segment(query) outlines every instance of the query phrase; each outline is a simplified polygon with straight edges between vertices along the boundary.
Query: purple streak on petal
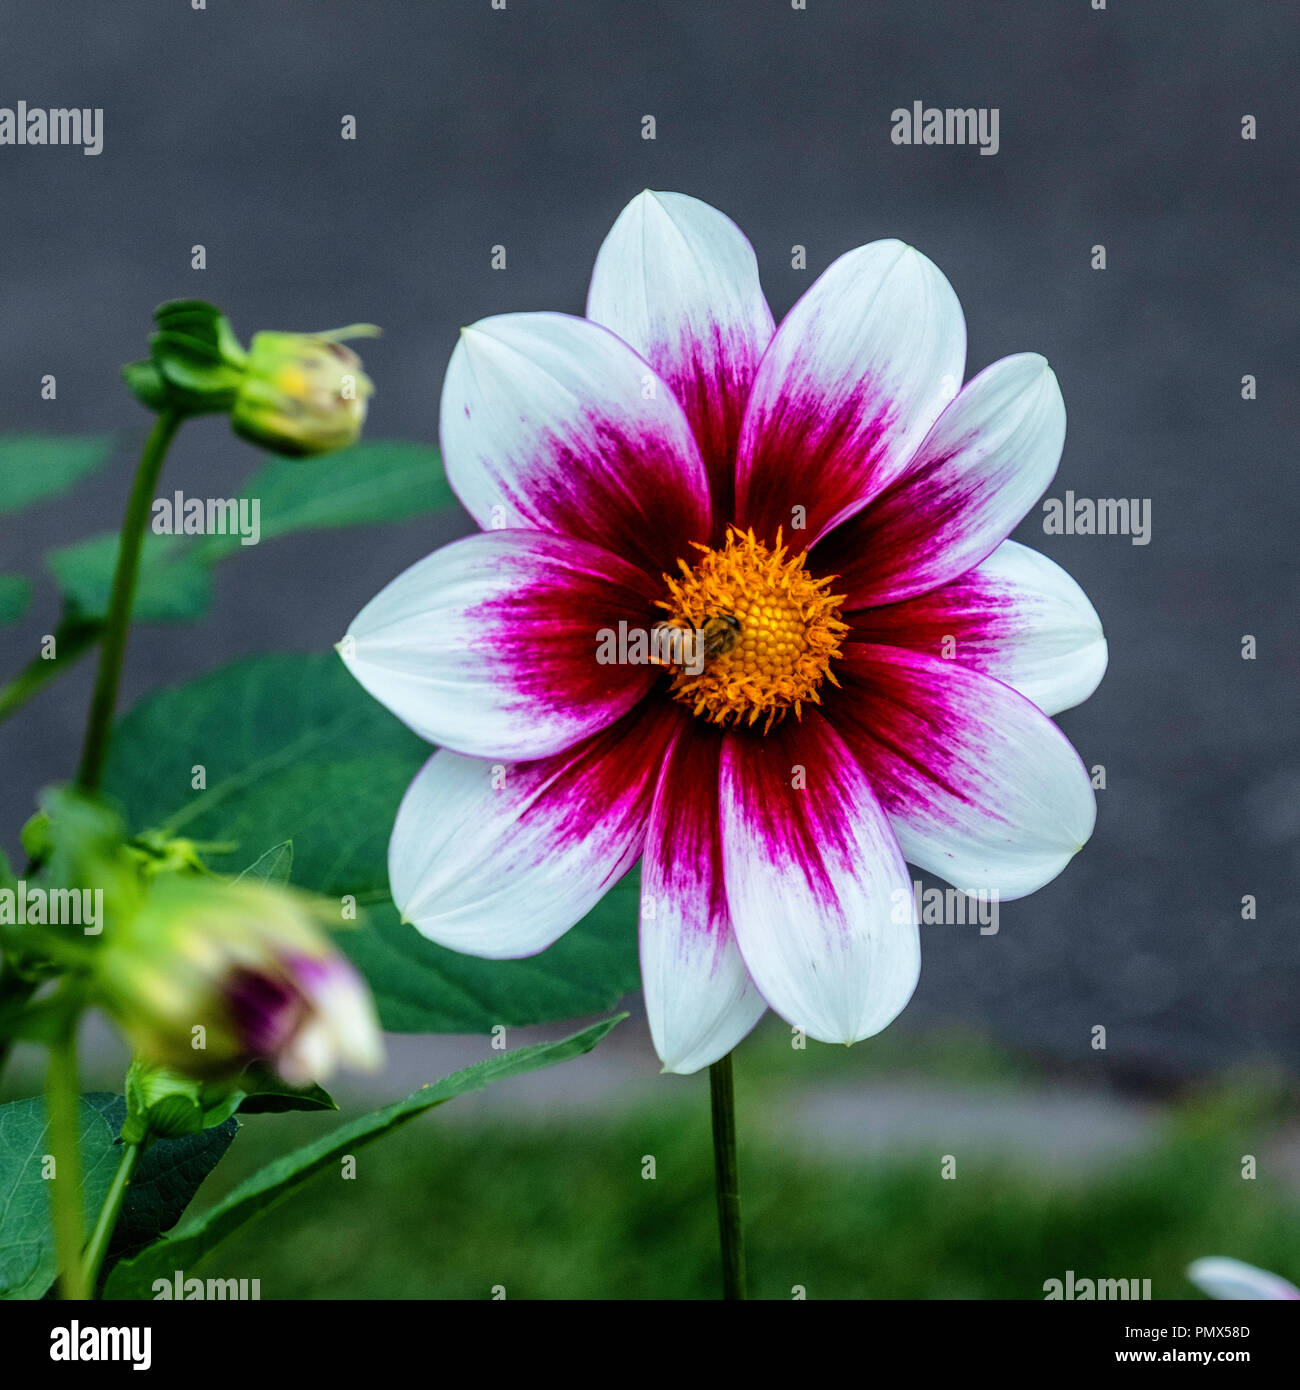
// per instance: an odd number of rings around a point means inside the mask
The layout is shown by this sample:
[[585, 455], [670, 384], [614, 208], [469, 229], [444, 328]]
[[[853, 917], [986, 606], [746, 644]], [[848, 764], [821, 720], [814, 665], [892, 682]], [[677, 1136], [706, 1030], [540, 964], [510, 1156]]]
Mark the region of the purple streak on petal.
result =
[[[972, 717], [976, 712], [953, 698], [952, 684], [943, 679], [951, 664], [938, 668], [928, 659], [903, 649], [847, 643], [837, 673], [843, 685], [827, 699], [826, 714], [860, 761], [887, 812], [919, 811], [942, 824], [957, 827], [962, 821], [953, 803], [977, 809], [990, 818], [1006, 823], [996, 810], [996, 793], [976, 776], [970, 762], [972, 744], [978, 740], [982, 726]], [[958, 695], [970, 693], [962, 686]]]
[[[854, 874], [858, 853], [843, 808], [853, 804], [855, 769], [845, 763], [845, 751], [819, 711], [805, 704], [801, 720], [789, 716], [764, 736], [752, 730], [731, 730], [726, 735], [722, 761], [724, 791], [741, 807], [751, 836], [760, 844], [762, 856], [782, 872], [803, 881], [806, 892], [831, 921], [841, 916], [836, 876]], [[802, 768], [802, 787], [795, 787], [796, 769]]]
[[623, 846], [605, 877], [611, 887], [639, 857], [658, 772], [676, 730], [687, 716], [678, 704], [651, 696], [607, 728], [562, 753], [533, 762], [512, 764], [496, 797], [504, 797], [503, 814], [513, 815], [513, 831], [507, 830], [497, 851], [507, 861], [513, 848], [541, 825], [544, 830], [544, 849], [532, 848], [528, 855], [551, 854], [580, 844], [599, 858], [603, 848]]
[[[887, 453], [894, 416], [893, 403], [883, 398], [870, 378], [863, 378], [850, 393], [827, 401], [808, 383], [798, 394], [785, 395], [761, 414], [756, 408], [744, 422], [737, 472], [737, 521], [743, 527], [752, 526], [760, 539], [772, 540], [779, 525], [788, 541], [809, 545], [863, 506], [873, 489], [872, 475]], [[804, 507], [804, 528], [793, 531], [793, 507]]]
[[277, 976], [240, 966], [232, 971], [225, 984], [225, 1002], [243, 1048], [250, 1057], [270, 1057], [279, 1051], [300, 1025], [306, 1011], [302, 996], [292, 982], [292, 976]]
[[[959, 450], [926, 459], [889, 485], [871, 501], [835, 526], [816, 546], [811, 559], [819, 572], [836, 574], [835, 591], [846, 593], [846, 610], [890, 602], [896, 593], [934, 587], [925, 576], [940, 569], [943, 554], [966, 529], [976, 529], [982, 519], [974, 505], [987, 486], [987, 479], [974, 474], [945, 478], [945, 471]], [[1004, 537], [993, 537], [981, 553], [974, 554], [965, 568], [978, 564]]]
[[1033, 630], [1032, 616], [1017, 591], [993, 577], [972, 569], [958, 579], [933, 590], [899, 602], [846, 613], [853, 641], [903, 647], [936, 657], [956, 659], [963, 666], [997, 676], [1008, 644]]
[[592, 708], [607, 723], [641, 698], [659, 673], [648, 664], [602, 663], [597, 659], [601, 631], [618, 632], [620, 623], [626, 623], [629, 636], [639, 630], [647, 634], [664, 616], [654, 605], [662, 593], [662, 584], [650, 580], [643, 571], [604, 550], [562, 537], [534, 536], [527, 554], [500, 556], [500, 569], [513, 580], [505, 593], [465, 610], [470, 627], [479, 633], [466, 644], [512, 697], [522, 719], [536, 721], [540, 710], [570, 715], [577, 709]]
[[678, 351], [669, 362], [657, 363], [690, 421], [709, 473], [715, 523], [713, 542], [718, 543], [735, 511], [736, 452], [744, 410], [759, 356], [747, 334], [712, 323], [706, 341], [684, 332]]
[[679, 734], [667, 754], [658, 778], [655, 812], [644, 851], [643, 893], [672, 903], [686, 935], [731, 935], [723, 870], [719, 799], [720, 758], [724, 734], [718, 727], [690, 717], [682, 725]]
[[676, 559], [691, 555], [689, 541], [707, 538], [710, 528], [708, 495], [683, 485], [687, 473], [670, 444], [648, 429], [636, 435], [614, 426], [596, 411], [583, 411], [594, 452], [577, 452], [568, 442], [551, 434], [542, 435], [527, 494], [502, 488], [507, 508], [538, 528], [596, 543], [641, 567], [652, 579], [676, 570]]

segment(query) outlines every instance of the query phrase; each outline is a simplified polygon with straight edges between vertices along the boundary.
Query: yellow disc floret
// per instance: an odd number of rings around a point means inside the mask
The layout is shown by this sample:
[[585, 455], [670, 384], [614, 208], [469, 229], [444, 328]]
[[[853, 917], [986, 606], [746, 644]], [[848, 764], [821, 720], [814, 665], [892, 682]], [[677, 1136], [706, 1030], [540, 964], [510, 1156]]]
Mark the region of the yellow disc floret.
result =
[[752, 532], [730, 528], [723, 547], [715, 549], [693, 542], [700, 555], [693, 566], [679, 558], [680, 577], [665, 576], [669, 597], [658, 604], [669, 614], [665, 626], [699, 633], [697, 661], [677, 663], [673, 670], [671, 694], [693, 707], [693, 713], [719, 725], [744, 722], [751, 726], [763, 719], [765, 733], [791, 709], [800, 717], [804, 700], [820, 704], [819, 687], [825, 678], [838, 685], [831, 668], [846, 629], [838, 607], [845, 597], [825, 592], [836, 576], [814, 579], [805, 570], [806, 552], [789, 555], [778, 530], [774, 548], [757, 540]]

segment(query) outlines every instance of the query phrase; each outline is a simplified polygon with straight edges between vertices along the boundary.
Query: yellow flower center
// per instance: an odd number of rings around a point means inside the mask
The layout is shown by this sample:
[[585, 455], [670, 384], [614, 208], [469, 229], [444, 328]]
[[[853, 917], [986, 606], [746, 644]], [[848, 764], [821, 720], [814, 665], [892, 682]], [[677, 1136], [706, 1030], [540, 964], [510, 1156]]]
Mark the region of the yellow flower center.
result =
[[837, 685], [831, 666], [848, 625], [841, 621], [838, 605], [846, 597], [825, 592], [836, 576], [815, 580], [805, 570], [806, 552], [789, 555], [778, 530], [774, 549], [733, 527], [721, 549], [691, 542], [701, 553], [694, 566], [679, 558], [680, 578], [664, 575], [669, 597], [658, 604], [669, 615], [664, 626], [697, 632], [696, 660], [673, 663], [671, 694], [693, 707], [693, 712], [718, 725], [765, 720], [764, 734], [792, 708], [799, 719], [804, 701], [820, 703], [819, 688], [824, 678]]

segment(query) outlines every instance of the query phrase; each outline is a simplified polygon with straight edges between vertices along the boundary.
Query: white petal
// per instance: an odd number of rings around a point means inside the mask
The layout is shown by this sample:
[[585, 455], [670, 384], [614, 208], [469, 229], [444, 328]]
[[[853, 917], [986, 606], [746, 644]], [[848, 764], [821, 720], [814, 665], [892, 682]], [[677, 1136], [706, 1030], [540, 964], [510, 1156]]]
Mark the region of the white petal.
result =
[[303, 1087], [326, 1079], [333, 1074], [337, 1061], [330, 1027], [324, 1019], [312, 1016], [303, 1023], [274, 1060], [276, 1069], [286, 1082], [293, 1086]]
[[957, 297], [939, 269], [914, 249], [892, 240], [872, 243], [845, 254], [830, 266], [784, 318], [760, 364], [742, 426], [737, 476], [738, 520], [767, 539], [782, 525], [788, 534], [795, 523], [792, 508], [803, 507], [801, 537], [811, 544], [892, 481], [961, 384], [965, 357], [965, 327]]
[[348, 963], [339, 957], [328, 961], [326, 975], [312, 984], [310, 992], [317, 1018], [328, 1030], [333, 1050], [343, 1063], [357, 1070], [376, 1071], [382, 1066], [384, 1058], [382, 1037], [372, 998], [362, 979]]
[[415, 778], [400, 807], [388, 850], [392, 896], [405, 919], [431, 941], [455, 950], [495, 959], [528, 956], [544, 949], [580, 920], [640, 856], [658, 768], [677, 719], [676, 710], [635, 710], [614, 725], [562, 754], [527, 763], [492, 763], [443, 750], [434, 755]]
[[651, 1034], [665, 1071], [690, 1074], [722, 1058], [751, 1030], [767, 1007], [748, 974], [732, 930], [724, 886], [719, 819], [719, 736], [693, 722], [685, 727], [663, 769], [651, 815], [642, 864], [642, 896], [639, 935], [642, 982]]
[[912, 892], [902, 854], [887, 819], [857, 763], [825, 719], [806, 707], [801, 722], [788, 719], [764, 738], [728, 735], [722, 761], [722, 832], [728, 902], [744, 961], [769, 1006], [818, 1041], [849, 1043], [881, 1032], [905, 1007], [919, 978], [920, 950]]
[[400, 575], [362, 610], [337, 648], [358, 682], [423, 738], [471, 756], [535, 758], [558, 752], [612, 722], [642, 697], [655, 675], [649, 665], [601, 664], [601, 635], [618, 632], [621, 621], [629, 631], [648, 631], [657, 617], [653, 604], [660, 591], [643, 572], [593, 544], [532, 531], [494, 531], [472, 536], [440, 549]]
[[1049, 715], [1073, 707], [1090, 697], [1107, 669], [1108, 649], [1098, 614], [1077, 582], [1049, 557], [1013, 541], [1005, 541], [981, 564], [953, 582], [903, 602], [850, 614], [855, 640], [898, 646], [947, 658], [991, 676], [1013, 687]]
[[622, 339], [590, 320], [552, 313], [523, 313], [487, 318], [464, 330], [448, 365], [441, 400], [441, 436], [446, 474], [465, 506], [484, 529], [528, 528], [556, 532], [599, 544], [659, 576], [687, 552], [688, 541], [709, 535], [710, 511], [707, 475], [688, 422], [668, 385]]
[[995, 363], [967, 384], [940, 416], [898, 478], [869, 504], [829, 535], [814, 557], [822, 569], [838, 574], [836, 588], [846, 591], [846, 611], [895, 602], [954, 580], [985, 558], [1005, 539], [1045, 489], [1056, 471], [1065, 435], [1065, 409], [1057, 381], [1044, 357], [1023, 353]]
[[891, 820], [906, 858], [963, 890], [1009, 901], [1034, 891], [1056, 877], [1093, 832], [1096, 802], [1086, 769], [1064, 735], [1040, 710], [1008, 686], [953, 662], [897, 648], [849, 642], [837, 670], [844, 687], [828, 705], [828, 715], [862, 764]]
[[749, 242], [734, 222], [708, 204], [680, 193], [645, 191], [633, 199], [619, 216], [597, 255], [587, 302], [588, 317], [608, 327], [640, 353], [665, 379], [684, 408], [717, 484], [724, 480], [728, 495], [733, 481], [735, 448], [745, 404], [758, 363], [774, 331], [772, 316], [762, 292], [756, 258]]
[[1229, 1257], [1205, 1257], [1195, 1261], [1187, 1270], [1187, 1277], [1213, 1299], [1244, 1301], [1242, 1300], [1269, 1301], [1300, 1299], [1300, 1289], [1277, 1275]]

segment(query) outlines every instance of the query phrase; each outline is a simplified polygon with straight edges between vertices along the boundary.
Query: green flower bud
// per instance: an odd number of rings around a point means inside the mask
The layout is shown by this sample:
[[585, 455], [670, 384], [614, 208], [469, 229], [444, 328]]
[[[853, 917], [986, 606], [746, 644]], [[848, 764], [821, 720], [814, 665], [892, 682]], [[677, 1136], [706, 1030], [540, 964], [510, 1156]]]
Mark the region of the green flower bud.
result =
[[372, 336], [379, 331], [368, 325], [357, 325], [329, 333], [307, 334], [260, 332], [252, 338], [247, 369], [239, 386], [231, 413], [231, 425], [238, 435], [280, 454], [302, 457], [340, 449], [355, 442], [360, 435], [373, 385], [361, 369], [360, 358], [338, 340], [345, 337]]
[[186, 415], [229, 411], [233, 404], [248, 360], [228, 321], [216, 307], [198, 299], [166, 302], [154, 312], [158, 331], [149, 338], [150, 358], [144, 361], [129, 364], [122, 369], [129, 390], [147, 407], [155, 411], [170, 410]]
[[128, 1070], [125, 1086], [127, 1117], [120, 1134], [125, 1143], [144, 1143], [155, 1139], [184, 1137], [221, 1124], [236, 1111], [244, 1094], [232, 1081], [202, 1081], [165, 1067], [135, 1059]]
[[379, 329], [366, 323], [315, 334], [268, 332], [255, 333], [248, 352], [240, 345], [227, 318], [214, 306], [198, 299], [165, 302], [154, 312], [158, 331], [150, 337], [150, 357], [122, 368], [127, 387], [140, 402], [155, 412], [169, 411], [182, 416], [227, 412], [236, 434], [283, 456], [304, 457], [340, 449], [357, 441], [374, 387], [362, 370], [359, 357], [342, 343], [343, 339], [378, 335]]
[[232, 882], [175, 873], [155, 878], [140, 910], [107, 937], [95, 955], [94, 994], [127, 1035], [142, 1060], [203, 1080], [229, 1080], [258, 1058], [266, 1061], [286, 1082], [296, 1086], [326, 1078], [340, 1062], [361, 1069], [375, 1069], [382, 1063], [382, 1044], [372, 1002], [362, 980], [321, 931], [322, 905], [301, 893], [253, 880]]

